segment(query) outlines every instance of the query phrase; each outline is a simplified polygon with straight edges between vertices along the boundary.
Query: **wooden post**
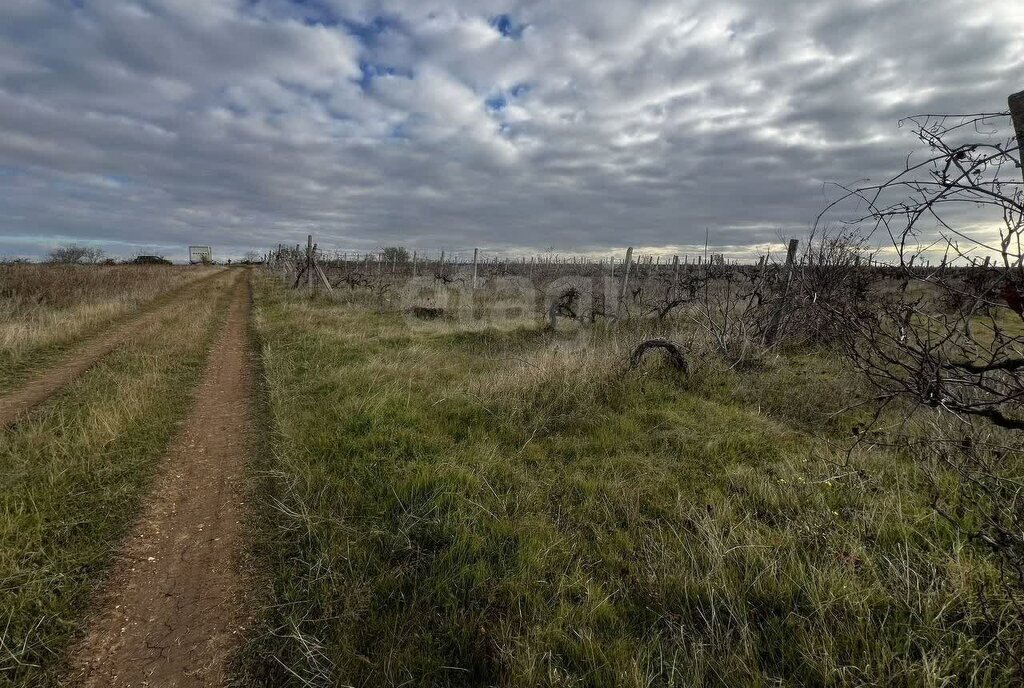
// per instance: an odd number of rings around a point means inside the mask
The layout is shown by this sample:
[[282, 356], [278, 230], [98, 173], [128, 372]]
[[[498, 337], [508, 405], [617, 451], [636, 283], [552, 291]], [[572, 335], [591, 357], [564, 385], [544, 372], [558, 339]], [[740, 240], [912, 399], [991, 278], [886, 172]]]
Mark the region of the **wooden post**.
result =
[[333, 292], [333, 288], [328, 279], [326, 275], [322, 269], [316, 261], [314, 256], [313, 262], [313, 266], [317, 273], [324, 286], [329, 293]]
[[1015, 134], [1018, 144], [1018, 155], [1019, 165], [1024, 178], [1024, 91], [1022, 91], [1008, 96], [1008, 103]]
[[417, 256], [417, 252], [414, 250], [412, 262], [412, 277], [416, 277], [416, 268]]
[[786, 263], [787, 266], [790, 266], [794, 264], [797, 251], [799, 243], [799, 239], [791, 239], [789, 243], [787, 254]]
[[313, 239], [311, 233], [307, 237], [306, 260], [306, 285], [308, 291], [312, 292], [313, 288]]
[[624, 265], [622, 280], [617, 301], [616, 322], [621, 318], [627, 286], [633, 251], [633, 247], [629, 246], [627, 250]]
[[641, 304], [643, 299], [649, 295], [651, 289], [649, 289], [654, 269], [654, 256], [648, 256], [646, 262], [646, 268], [644, 281], [641, 294]]
[[439, 275], [443, 277], [444, 271], [444, 259], [445, 253], [443, 249], [440, 254], [438, 271]]
[[678, 284], [679, 280], [679, 256], [676, 254], [673, 258], [673, 280], [671, 290], [671, 298], [675, 299]]
[[477, 286], [478, 264], [478, 248], [474, 248], [473, 257], [473, 266], [472, 285], [472, 289], [476, 290]]
[[764, 335], [763, 341], [767, 346], [772, 346], [775, 342], [781, 322], [782, 315], [788, 300], [788, 294], [792, 278], [793, 268], [796, 254], [799, 242], [797, 239], [791, 239], [788, 247], [785, 272], [785, 284], [783, 294], [777, 305]]

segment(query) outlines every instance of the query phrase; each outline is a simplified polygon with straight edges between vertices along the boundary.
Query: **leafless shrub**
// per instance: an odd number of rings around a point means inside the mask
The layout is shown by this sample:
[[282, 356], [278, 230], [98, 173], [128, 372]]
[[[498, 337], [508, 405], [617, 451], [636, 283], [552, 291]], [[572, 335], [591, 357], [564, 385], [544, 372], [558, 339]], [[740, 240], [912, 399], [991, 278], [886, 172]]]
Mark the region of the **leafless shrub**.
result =
[[558, 317], [576, 320], [580, 318], [579, 308], [580, 292], [576, 287], [571, 287], [561, 292], [552, 302], [548, 309], [549, 328], [555, 329]]
[[[917, 137], [931, 153], [922, 163], [909, 160], [902, 172], [881, 184], [847, 190], [839, 201], [855, 199], [867, 204], [868, 213], [853, 220], [885, 230], [899, 261], [887, 289], [849, 303], [837, 313], [856, 333], [847, 347], [851, 359], [879, 389], [882, 400], [900, 397], [956, 415], [983, 417], [1000, 426], [1020, 430], [1024, 423], [1019, 407], [1024, 397], [1024, 270], [1021, 237], [1024, 228], [1022, 196], [1012, 141], [993, 141], [980, 127], [994, 123], [995, 115], [961, 117], [949, 124], [949, 118], [926, 116], [912, 119]], [[956, 228], [956, 212], [964, 202], [993, 211], [1002, 220], [998, 247], [974, 238]], [[936, 241], [922, 247], [921, 237], [936, 228], [946, 248], [943, 263], [933, 269], [921, 257]], [[973, 255], [983, 250], [997, 251], [999, 267], [978, 267]], [[978, 132], [983, 141], [960, 141], [966, 126]], [[950, 254], [966, 265], [953, 268]]]
[[94, 264], [102, 262], [105, 256], [105, 251], [100, 248], [71, 243], [64, 245], [53, 250], [48, 254], [48, 262], [59, 264]]
[[[910, 118], [915, 136], [929, 154], [918, 162], [910, 156], [901, 172], [878, 184], [847, 188], [829, 210], [852, 200], [867, 210], [849, 220], [887, 238], [897, 262], [881, 288], [834, 311], [851, 329], [845, 348], [849, 359], [875, 387], [880, 419], [885, 408], [909, 403], [897, 430], [885, 440], [904, 447], [938, 484], [954, 484], [953, 498], [938, 488], [933, 505], [937, 513], [990, 552], [1000, 572], [998, 598], [985, 600], [996, 639], [1024, 674], [1024, 486], [1020, 476], [1024, 444], [1024, 256], [1020, 243], [1024, 228], [1024, 191], [1019, 170], [1019, 144], [998, 134], [1007, 113], [949, 117], [926, 115]], [[985, 211], [999, 223], [999, 239], [992, 242], [961, 229], [964, 205]], [[938, 247], [944, 256], [936, 267], [927, 258]]]

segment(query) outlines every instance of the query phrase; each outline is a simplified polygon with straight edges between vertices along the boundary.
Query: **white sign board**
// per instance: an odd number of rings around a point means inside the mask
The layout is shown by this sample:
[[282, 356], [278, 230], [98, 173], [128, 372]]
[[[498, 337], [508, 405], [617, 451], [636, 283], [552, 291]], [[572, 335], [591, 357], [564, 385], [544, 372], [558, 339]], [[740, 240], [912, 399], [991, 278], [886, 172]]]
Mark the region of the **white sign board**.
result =
[[208, 263], [212, 262], [212, 250], [210, 246], [189, 246], [189, 260], [191, 264], [204, 263]]

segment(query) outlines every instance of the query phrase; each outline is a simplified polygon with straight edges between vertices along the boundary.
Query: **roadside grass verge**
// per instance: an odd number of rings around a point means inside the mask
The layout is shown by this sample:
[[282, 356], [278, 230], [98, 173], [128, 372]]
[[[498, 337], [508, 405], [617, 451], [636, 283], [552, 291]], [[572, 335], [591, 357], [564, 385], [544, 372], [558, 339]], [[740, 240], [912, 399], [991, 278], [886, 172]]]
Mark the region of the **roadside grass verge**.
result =
[[117, 325], [142, 309], [156, 307], [188, 285], [217, 273], [216, 269], [161, 266], [68, 266], [0, 264], [0, 391], [7, 391], [21, 383], [33, 372], [51, 365], [64, 354], [87, 338], [106, 328]]
[[0, 436], [0, 471], [6, 478], [0, 502], [0, 685], [31, 686], [57, 685], [70, 643], [85, 623], [92, 595], [102, 586], [106, 568], [131, 525], [168, 442], [187, 411], [211, 341], [225, 313], [231, 275], [215, 277], [202, 292], [190, 293], [133, 336], [133, 340], [101, 361], [65, 389]]
[[273, 597], [242, 657], [238, 680], [241, 685], [569, 686], [808, 685], [928, 686], [1005, 683], [1010, 671], [978, 598], [998, 595], [993, 565], [928, 508], [928, 483], [911, 461], [879, 451], [846, 458], [841, 441], [862, 418], [857, 411], [843, 412], [855, 383], [824, 353], [797, 352], [741, 370], [703, 359], [683, 378], [652, 362], [627, 373], [628, 343], [603, 336], [596, 342], [531, 330], [465, 332], [444, 323], [413, 327], [400, 317], [301, 297], [266, 279], [258, 283], [255, 318], [269, 400], [271, 445], [265, 476], [263, 543]]

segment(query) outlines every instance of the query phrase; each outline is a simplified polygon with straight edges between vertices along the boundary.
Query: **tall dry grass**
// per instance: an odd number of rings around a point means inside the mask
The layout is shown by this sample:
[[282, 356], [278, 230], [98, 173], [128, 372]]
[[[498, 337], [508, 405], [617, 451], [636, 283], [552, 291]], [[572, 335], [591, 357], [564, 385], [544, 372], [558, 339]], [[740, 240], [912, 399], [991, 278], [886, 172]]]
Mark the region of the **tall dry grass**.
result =
[[107, 323], [126, 315], [159, 296], [187, 283], [212, 273], [215, 269], [178, 266], [136, 266], [132, 265], [98, 266], [11, 264], [0, 264], [0, 359], [11, 365], [41, 349], [71, 344]]

